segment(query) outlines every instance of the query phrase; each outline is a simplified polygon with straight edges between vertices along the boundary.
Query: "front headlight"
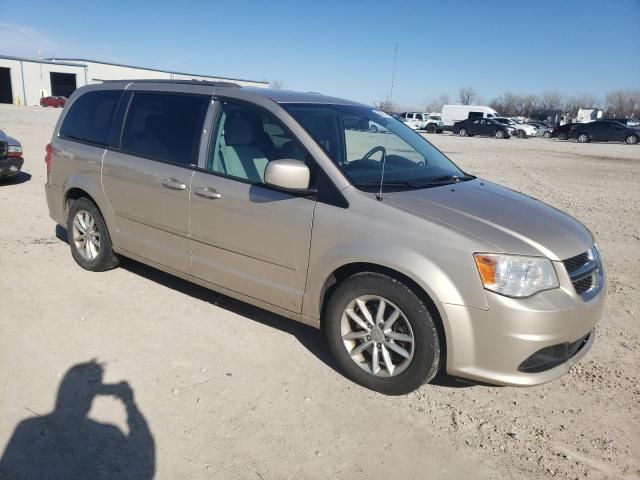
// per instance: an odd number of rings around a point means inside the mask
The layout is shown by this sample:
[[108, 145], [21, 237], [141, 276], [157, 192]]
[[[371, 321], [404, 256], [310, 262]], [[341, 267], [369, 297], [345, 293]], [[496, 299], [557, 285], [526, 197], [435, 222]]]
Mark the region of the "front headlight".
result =
[[475, 253], [474, 257], [484, 288], [493, 292], [510, 297], [522, 298], [531, 296], [541, 291], [560, 287], [557, 276], [551, 261], [543, 257], [532, 257], [502, 254]]

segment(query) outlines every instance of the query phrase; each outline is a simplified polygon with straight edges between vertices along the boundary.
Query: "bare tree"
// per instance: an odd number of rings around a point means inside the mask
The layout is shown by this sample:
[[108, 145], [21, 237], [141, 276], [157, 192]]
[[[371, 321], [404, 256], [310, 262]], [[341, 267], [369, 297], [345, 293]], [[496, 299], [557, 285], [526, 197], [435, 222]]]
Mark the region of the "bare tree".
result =
[[473, 87], [468, 86], [460, 88], [459, 93], [458, 102], [463, 105], [471, 105], [478, 100], [478, 94]]
[[581, 94], [583, 95], [574, 96], [567, 98], [564, 103], [563, 111], [571, 117], [576, 117], [580, 108], [598, 108], [599, 104], [598, 100], [595, 96], [588, 94]]
[[270, 88], [276, 90], [281, 90], [284, 86], [284, 82], [285, 81], [276, 79], [277, 80], [271, 80], [269, 83]]
[[507, 92], [492, 100], [489, 104], [490, 107], [497, 111], [501, 114], [505, 116], [515, 116], [519, 114], [518, 109], [518, 105], [520, 100], [520, 96]]
[[438, 96], [430, 99], [425, 102], [425, 112], [441, 112], [444, 105], [450, 103], [450, 97], [445, 93], [443, 93]]
[[394, 113], [399, 111], [399, 106], [391, 100], [391, 98], [387, 96], [384, 100], [378, 101], [373, 104], [376, 109], [388, 113]]
[[538, 107], [544, 110], [561, 110], [564, 104], [563, 100], [563, 96], [560, 92], [556, 91], [544, 91], [540, 97]]
[[640, 89], [622, 89], [618, 90], [612, 91], [606, 95], [604, 103], [606, 112], [608, 116], [619, 117], [632, 117], [640, 115]]

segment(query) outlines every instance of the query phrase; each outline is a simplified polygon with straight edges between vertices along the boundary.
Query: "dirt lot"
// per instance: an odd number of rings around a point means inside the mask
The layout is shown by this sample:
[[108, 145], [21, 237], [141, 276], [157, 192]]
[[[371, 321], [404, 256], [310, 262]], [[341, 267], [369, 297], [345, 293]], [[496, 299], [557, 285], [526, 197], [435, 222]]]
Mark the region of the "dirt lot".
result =
[[[134, 393], [133, 399], [117, 387], [124, 404], [112, 395], [117, 388], [98, 387], [88, 417], [115, 425], [129, 435], [129, 453], [118, 459], [138, 478], [148, 478], [155, 467], [155, 479], [242, 478], [262, 480], [288, 478], [571, 478], [640, 478], [640, 181], [640, 147], [615, 144], [575, 144], [542, 139], [500, 140], [433, 135], [427, 137], [468, 171], [535, 196], [577, 217], [595, 233], [607, 267], [609, 300], [592, 353], [563, 378], [543, 386], [525, 389], [471, 385], [445, 377], [405, 397], [385, 397], [354, 385], [335, 371], [319, 332], [218, 295], [130, 261], [122, 268], [99, 275], [81, 270], [74, 262], [48, 214], [43, 189], [45, 179], [44, 150], [59, 111], [51, 109], [0, 106], [0, 126], [23, 142], [26, 173], [16, 181], [0, 186], [0, 377], [0, 449], [4, 449], [20, 420], [51, 413], [62, 378], [70, 367], [94, 359], [103, 363], [105, 385], [127, 380]], [[85, 421], [84, 412], [72, 417], [73, 402], [81, 409], [82, 385], [73, 385], [78, 395], [62, 395], [57, 413], [70, 423]], [[100, 440], [83, 437], [71, 427], [61, 449], [88, 448]], [[35, 421], [22, 430], [42, 439], [49, 435], [48, 424]], [[24, 466], [31, 468], [45, 460], [33, 455]], [[35, 448], [28, 440], [24, 449]]]

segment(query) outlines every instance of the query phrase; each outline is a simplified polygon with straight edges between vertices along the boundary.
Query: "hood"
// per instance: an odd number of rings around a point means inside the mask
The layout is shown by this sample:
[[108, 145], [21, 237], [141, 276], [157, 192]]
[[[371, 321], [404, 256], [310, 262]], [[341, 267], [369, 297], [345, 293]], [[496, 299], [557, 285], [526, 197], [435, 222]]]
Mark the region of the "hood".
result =
[[554, 260], [563, 260], [584, 252], [593, 245], [593, 238], [590, 232], [578, 221], [554, 208], [530, 197], [493, 183], [478, 179], [457, 184], [425, 189], [386, 193], [384, 197], [385, 203], [422, 218], [435, 220], [476, 237], [495, 246], [498, 252], [526, 255], [542, 255]]
[[8, 135], [2, 130], [0, 128], [0, 142], [5, 142], [10, 145], [14, 145], [21, 146], [20, 142]]

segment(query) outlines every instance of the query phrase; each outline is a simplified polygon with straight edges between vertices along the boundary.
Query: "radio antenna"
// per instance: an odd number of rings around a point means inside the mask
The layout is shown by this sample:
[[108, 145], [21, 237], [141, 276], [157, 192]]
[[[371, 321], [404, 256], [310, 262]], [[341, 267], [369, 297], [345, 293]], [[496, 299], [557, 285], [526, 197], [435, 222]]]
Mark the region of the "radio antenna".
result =
[[[391, 86], [389, 95], [388, 100], [388, 108], [391, 109], [393, 105], [393, 95], [395, 76], [397, 60], [397, 53], [398, 45], [396, 41], [394, 48], [393, 62], [391, 82]], [[375, 198], [379, 201], [383, 201], [383, 190], [385, 169], [386, 159], [386, 147], [382, 151], [382, 167], [379, 191]], [[385, 138], [385, 147], [387, 142]]]

